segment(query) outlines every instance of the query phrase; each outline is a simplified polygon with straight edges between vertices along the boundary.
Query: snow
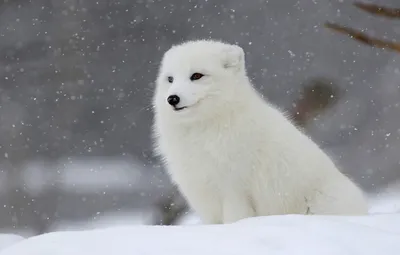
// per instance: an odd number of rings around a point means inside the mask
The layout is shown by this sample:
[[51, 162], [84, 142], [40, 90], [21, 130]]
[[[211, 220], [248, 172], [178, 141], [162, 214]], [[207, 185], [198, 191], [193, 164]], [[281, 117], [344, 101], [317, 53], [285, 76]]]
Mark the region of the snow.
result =
[[375, 214], [382, 214], [396, 212], [396, 213], [400, 213], [400, 196], [397, 194], [393, 194], [382, 197], [378, 196], [370, 198], [370, 202], [373, 206], [372, 205], [368, 213]]
[[127, 254], [144, 255], [181, 255], [194, 254], [192, 255], [259, 254], [304, 254], [311, 255], [315, 254], [366, 255], [374, 254], [397, 255], [400, 248], [400, 198], [397, 185], [393, 188], [385, 190], [378, 194], [369, 195], [371, 205], [369, 216], [310, 216], [292, 215], [261, 217], [243, 220], [233, 224], [223, 225], [202, 225], [198, 217], [192, 212], [181, 218], [177, 226], [148, 226], [148, 218], [151, 217], [151, 210], [144, 210], [140, 212], [123, 212], [106, 214], [98, 217], [97, 222], [60, 222], [51, 228], [54, 232], [25, 239], [16, 235], [0, 234], [0, 255], [84, 255], [88, 254], [101, 255], [123, 255]]
[[[75, 159], [62, 160], [50, 167], [46, 167], [42, 161], [34, 162], [29, 162], [22, 171], [22, 179], [26, 189], [32, 194], [38, 194], [56, 182], [59, 188], [66, 191], [90, 192], [99, 187], [111, 189], [126, 190], [138, 189], [143, 186], [140, 183], [141, 173], [145, 172], [144, 167], [140, 166], [137, 162], [133, 160], [129, 161], [125, 159], [108, 159], [106, 160], [98, 158], [86, 159], [73, 158]], [[57, 174], [55, 180], [53, 174], [56, 170]]]
[[10, 246], [18, 242], [23, 240], [24, 238], [20, 236], [12, 234], [0, 234], [0, 251], [5, 248]]
[[177, 225], [197, 225], [201, 224], [201, 220], [200, 219], [195, 213], [191, 212], [181, 217], [177, 220]]
[[85, 230], [123, 226], [148, 225], [151, 221], [154, 211], [150, 210], [146, 210], [142, 209], [143, 210], [113, 212], [103, 213], [95, 217], [95, 219], [90, 220], [74, 221], [70, 221], [66, 220], [62, 221], [59, 221], [49, 227], [51, 232], [60, 231], [68, 231]]
[[397, 255], [400, 248], [400, 214], [386, 214], [382, 215], [356, 216], [313, 216], [291, 215], [262, 217], [242, 220], [236, 223], [224, 225], [155, 226], [141, 226], [119, 227], [82, 231], [55, 232], [27, 239], [0, 251], [0, 255], [81, 255], [85, 254], [105, 255], [118, 254], [153, 255], [185, 255], [189, 254], [200, 255], [268, 254], [272, 254], [343, 255], [365, 255], [374, 254]]
[[372, 214], [398, 213], [400, 213], [400, 181], [394, 183], [390, 185], [386, 188], [380, 190], [374, 194], [370, 194], [368, 197], [370, 206], [369, 213]]

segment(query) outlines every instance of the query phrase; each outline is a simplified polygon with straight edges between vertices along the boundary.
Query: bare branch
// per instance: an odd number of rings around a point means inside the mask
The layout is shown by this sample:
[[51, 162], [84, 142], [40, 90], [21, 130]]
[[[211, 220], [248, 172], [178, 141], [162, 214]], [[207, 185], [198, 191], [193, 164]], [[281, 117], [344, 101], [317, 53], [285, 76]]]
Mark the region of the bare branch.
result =
[[395, 51], [400, 52], [400, 43], [382, 40], [377, 38], [372, 37], [368, 35], [367, 34], [349, 27], [342, 26], [334, 23], [327, 22], [326, 21], [325, 26], [326, 27], [340, 33], [345, 34], [349, 36], [353, 39], [373, 47], [384, 49], [390, 49]]
[[359, 2], [355, 2], [353, 5], [362, 10], [369, 13], [374, 15], [386, 17], [394, 19], [400, 19], [400, 8], [392, 8], [380, 6], [372, 4], [370, 4]]

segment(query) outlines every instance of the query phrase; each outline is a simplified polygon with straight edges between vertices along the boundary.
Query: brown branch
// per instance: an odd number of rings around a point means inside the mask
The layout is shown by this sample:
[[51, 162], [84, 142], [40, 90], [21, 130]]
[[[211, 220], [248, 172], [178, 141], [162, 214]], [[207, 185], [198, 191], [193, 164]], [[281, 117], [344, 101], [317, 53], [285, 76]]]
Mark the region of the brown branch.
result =
[[355, 2], [353, 5], [362, 10], [369, 13], [374, 15], [386, 17], [395, 19], [399, 19], [400, 17], [400, 8], [392, 8], [380, 6], [372, 4], [370, 4], [359, 2]]
[[345, 34], [349, 36], [353, 39], [363, 43], [370, 46], [383, 49], [390, 49], [395, 51], [400, 52], [400, 43], [393, 42], [387, 41], [372, 37], [368, 35], [367, 34], [349, 27], [342, 26], [334, 23], [326, 22], [325, 27], [340, 33]]

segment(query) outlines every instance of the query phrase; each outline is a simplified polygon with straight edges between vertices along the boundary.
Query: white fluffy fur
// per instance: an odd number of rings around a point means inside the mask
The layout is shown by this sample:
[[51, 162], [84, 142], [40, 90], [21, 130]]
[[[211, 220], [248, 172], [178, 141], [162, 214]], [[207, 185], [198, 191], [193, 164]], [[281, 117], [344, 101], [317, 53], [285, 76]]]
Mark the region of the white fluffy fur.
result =
[[[356, 185], [340, 172], [328, 156], [308, 137], [299, 130], [278, 110], [263, 100], [253, 87], [245, 71], [244, 53], [241, 47], [216, 41], [200, 40], [187, 42], [174, 46], [165, 53], [160, 67], [154, 99], [155, 114], [154, 131], [156, 150], [162, 157], [173, 180], [205, 223], [230, 223], [247, 217], [280, 214], [367, 214], [367, 207], [362, 192]], [[188, 107], [181, 111], [175, 111], [167, 102], [167, 96], [177, 94], [181, 100], [178, 107]], [[194, 72], [202, 73], [206, 76], [194, 82], [189, 79]], [[168, 83], [167, 76], [174, 77], [173, 83]]]

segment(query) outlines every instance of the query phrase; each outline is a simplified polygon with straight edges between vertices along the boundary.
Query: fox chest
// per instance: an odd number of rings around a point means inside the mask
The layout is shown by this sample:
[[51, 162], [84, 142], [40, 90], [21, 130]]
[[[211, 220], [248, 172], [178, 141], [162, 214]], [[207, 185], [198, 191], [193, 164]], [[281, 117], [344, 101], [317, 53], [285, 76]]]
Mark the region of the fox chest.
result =
[[249, 174], [254, 166], [254, 155], [249, 148], [243, 148], [247, 145], [225, 139], [196, 139], [178, 142], [169, 143], [170, 148], [165, 155], [172, 177], [178, 181], [181, 179], [195, 183], [203, 182], [212, 184], [217, 179], [219, 184], [223, 179], [227, 182], [236, 181], [236, 179], [243, 179]]

